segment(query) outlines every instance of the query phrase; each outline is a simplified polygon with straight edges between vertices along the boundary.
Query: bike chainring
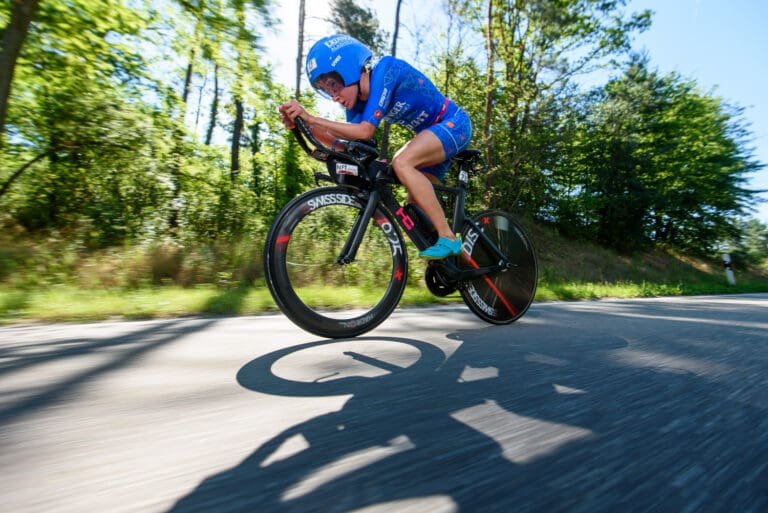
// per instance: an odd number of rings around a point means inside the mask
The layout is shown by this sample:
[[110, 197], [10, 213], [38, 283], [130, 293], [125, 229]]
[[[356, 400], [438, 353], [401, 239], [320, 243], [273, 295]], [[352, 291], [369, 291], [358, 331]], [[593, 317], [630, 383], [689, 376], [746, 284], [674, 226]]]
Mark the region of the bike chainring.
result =
[[457, 290], [457, 284], [454, 282], [448, 281], [441, 273], [437, 265], [433, 263], [428, 263], [425, 273], [425, 280], [427, 287], [432, 294], [438, 297], [444, 297], [451, 294]]

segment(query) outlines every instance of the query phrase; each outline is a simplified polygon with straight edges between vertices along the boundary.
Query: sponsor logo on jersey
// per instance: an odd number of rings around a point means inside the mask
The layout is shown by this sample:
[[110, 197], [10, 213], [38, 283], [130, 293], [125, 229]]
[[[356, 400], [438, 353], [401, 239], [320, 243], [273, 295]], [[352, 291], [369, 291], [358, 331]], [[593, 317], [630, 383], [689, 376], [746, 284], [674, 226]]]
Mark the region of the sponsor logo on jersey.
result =
[[428, 114], [426, 111], [422, 111], [420, 114], [406, 125], [405, 126], [410, 129], [414, 130], [420, 125], [428, 118]]

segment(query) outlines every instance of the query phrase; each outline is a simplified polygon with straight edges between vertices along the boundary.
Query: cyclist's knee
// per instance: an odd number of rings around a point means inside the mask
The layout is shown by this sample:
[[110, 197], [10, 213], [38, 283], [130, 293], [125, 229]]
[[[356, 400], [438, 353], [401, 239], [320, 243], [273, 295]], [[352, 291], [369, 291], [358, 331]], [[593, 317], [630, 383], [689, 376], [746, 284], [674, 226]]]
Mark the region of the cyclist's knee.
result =
[[416, 171], [416, 168], [412, 165], [404, 158], [399, 155], [395, 155], [392, 161], [392, 167], [394, 171], [398, 178], [402, 180], [403, 178]]
[[404, 183], [409, 181], [409, 178], [415, 177], [421, 175], [428, 175], [428, 174], [417, 168], [414, 162], [406, 158], [395, 156], [392, 161], [392, 167], [399, 180]]

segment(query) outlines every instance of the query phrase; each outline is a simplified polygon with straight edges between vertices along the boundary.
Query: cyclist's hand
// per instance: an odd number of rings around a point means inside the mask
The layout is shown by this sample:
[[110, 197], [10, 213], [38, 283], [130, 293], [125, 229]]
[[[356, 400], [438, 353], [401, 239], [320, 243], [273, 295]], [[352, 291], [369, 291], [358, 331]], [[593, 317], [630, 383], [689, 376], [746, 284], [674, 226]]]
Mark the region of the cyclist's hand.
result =
[[281, 105], [278, 109], [281, 115], [281, 120], [287, 128], [292, 129], [295, 127], [295, 118], [300, 117], [306, 121], [309, 121], [311, 117], [309, 114], [299, 102], [295, 100], [292, 100]]
[[279, 106], [278, 109], [281, 121], [286, 128], [291, 129], [295, 128], [295, 124], [292, 118], [289, 117], [287, 113], [287, 103]]

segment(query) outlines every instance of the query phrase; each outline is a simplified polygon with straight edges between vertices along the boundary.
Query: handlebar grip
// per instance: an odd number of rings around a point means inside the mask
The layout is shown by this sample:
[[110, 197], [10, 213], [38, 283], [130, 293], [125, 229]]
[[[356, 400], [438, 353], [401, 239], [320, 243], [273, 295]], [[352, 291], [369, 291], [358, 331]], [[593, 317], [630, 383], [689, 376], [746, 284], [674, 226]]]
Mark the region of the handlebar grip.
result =
[[294, 130], [299, 130], [302, 132], [303, 136], [313, 142], [314, 137], [309, 127], [303, 119], [297, 116], [294, 121], [295, 125]]
[[294, 127], [291, 131], [294, 135], [295, 138], [301, 147], [307, 154], [311, 154], [312, 152], [307, 143], [301, 131], [298, 127]]
[[[302, 118], [297, 117], [294, 121], [295, 125], [292, 131], [295, 137], [304, 151], [309, 155], [314, 158], [321, 161], [326, 161], [330, 153], [335, 153], [329, 148], [328, 148], [315, 138], [310, 128]], [[314, 147], [314, 149], [309, 146], [307, 139]]]

